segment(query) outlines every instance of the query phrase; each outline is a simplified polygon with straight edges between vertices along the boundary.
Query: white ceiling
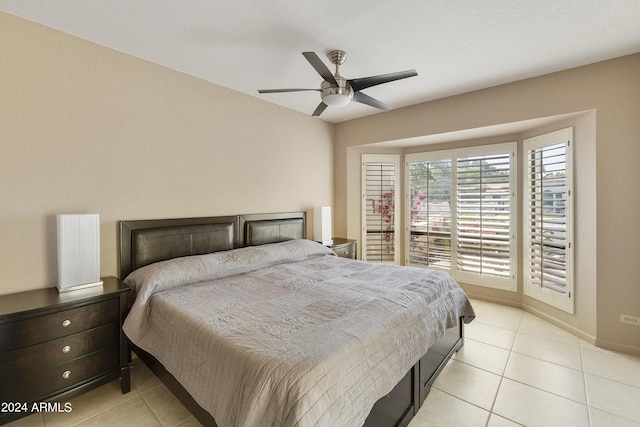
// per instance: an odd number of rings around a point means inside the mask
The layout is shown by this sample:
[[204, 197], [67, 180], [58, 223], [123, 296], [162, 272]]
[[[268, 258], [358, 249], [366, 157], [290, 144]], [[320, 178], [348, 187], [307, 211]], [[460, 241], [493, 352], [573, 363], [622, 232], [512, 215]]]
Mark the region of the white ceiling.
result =
[[[311, 114], [320, 101], [319, 92], [257, 94], [259, 88], [318, 88], [322, 80], [300, 52], [315, 51], [333, 69], [325, 55], [332, 49], [346, 50], [348, 57], [340, 72], [346, 78], [362, 77], [416, 68], [419, 76], [370, 88], [362, 92], [396, 108], [600, 61], [640, 51], [640, 0], [376, 0], [324, 1], [244, 0], [0, 0], [0, 10], [52, 27], [77, 36], [306, 114]], [[377, 113], [376, 109], [353, 102], [345, 107], [326, 109], [321, 118], [333, 123]]]

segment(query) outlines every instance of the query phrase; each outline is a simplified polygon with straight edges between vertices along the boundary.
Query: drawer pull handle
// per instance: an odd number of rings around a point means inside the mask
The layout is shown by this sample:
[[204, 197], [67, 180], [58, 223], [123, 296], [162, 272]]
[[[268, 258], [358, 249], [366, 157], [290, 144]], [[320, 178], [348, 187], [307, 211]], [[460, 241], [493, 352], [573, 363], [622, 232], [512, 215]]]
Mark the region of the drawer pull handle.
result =
[[65, 380], [66, 379], [70, 378], [71, 374], [71, 371], [68, 370], [66, 371], [62, 374], [62, 376]]
[[62, 350], [63, 353], [69, 353], [71, 349], [72, 348], [68, 345], [67, 345], [63, 347]]
[[62, 322], [62, 326], [66, 328], [66, 327], [70, 326], [71, 322], [71, 321], [67, 319]]

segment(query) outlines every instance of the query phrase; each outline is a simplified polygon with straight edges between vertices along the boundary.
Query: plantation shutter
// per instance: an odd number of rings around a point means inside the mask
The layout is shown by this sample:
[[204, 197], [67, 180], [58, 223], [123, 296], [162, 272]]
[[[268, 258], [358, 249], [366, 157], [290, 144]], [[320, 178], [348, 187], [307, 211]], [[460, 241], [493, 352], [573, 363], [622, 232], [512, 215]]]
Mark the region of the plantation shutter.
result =
[[409, 228], [408, 263], [437, 268], [451, 269], [451, 244], [452, 240], [451, 219], [451, 158], [446, 159], [407, 161], [409, 198]]
[[572, 233], [571, 214], [571, 192], [570, 147], [572, 136], [572, 129], [564, 130], [525, 141], [527, 174], [525, 180], [525, 189], [527, 196], [525, 211], [525, 293], [564, 310], [573, 312], [571, 274], [571, 237]]
[[471, 273], [485, 277], [509, 278], [512, 274], [511, 251], [512, 241], [511, 218], [512, 208], [511, 170], [512, 152], [502, 152], [496, 154], [461, 157], [457, 158], [456, 217], [457, 247], [457, 268], [460, 272]]
[[396, 263], [396, 200], [397, 190], [398, 156], [376, 155], [363, 155], [363, 238], [364, 246], [362, 252], [362, 259], [369, 261], [391, 263]]
[[516, 176], [515, 165], [515, 142], [440, 152], [408, 154], [406, 158], [407, 218], [408, 226], [406, 242], [406, 264], [447, 270], [457, 281], [511, 291], [517, 291], [516, 270], [516, 200], [514, 184]]

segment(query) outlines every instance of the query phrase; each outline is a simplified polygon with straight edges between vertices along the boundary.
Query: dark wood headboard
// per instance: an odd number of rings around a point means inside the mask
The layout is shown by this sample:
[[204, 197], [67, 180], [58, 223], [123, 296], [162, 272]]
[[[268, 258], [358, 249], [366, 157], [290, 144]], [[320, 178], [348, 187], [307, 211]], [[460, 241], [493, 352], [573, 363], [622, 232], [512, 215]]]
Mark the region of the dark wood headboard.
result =
[[120, 221], [120, 243], [119, 266], [120, 279], [124, 279], [130, 273], [138, 268], [156, 262], [179, 257], [204, 254], [244, 247], [280, 242], [295, 239], [306, 238], [306, 212], [290, 212], [286, 213], [254, 214], [213, 217]]

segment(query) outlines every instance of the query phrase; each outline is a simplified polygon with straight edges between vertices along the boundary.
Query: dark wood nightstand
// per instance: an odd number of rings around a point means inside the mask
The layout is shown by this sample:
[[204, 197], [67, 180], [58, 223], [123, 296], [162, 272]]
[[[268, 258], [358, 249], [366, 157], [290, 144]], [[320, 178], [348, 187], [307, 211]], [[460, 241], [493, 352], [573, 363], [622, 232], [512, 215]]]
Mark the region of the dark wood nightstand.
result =
[[129, 288], [116, 277], [103, 278], [103, 286], [60, 293], [54, 288], [41, 289], [0, 296], [0, 405], [0, 425], [30, 414], [34, 408], [34, 403], [47, 402], [65, 402], [75, 396], [120, 377], [122, 393], [130, 391], [129, 353], [128, 342], [121, 328], [126, 307]]
[[356, 259], [357, 251], [357, 242], [356, 240], [341, 238], [333, 238], [333, 244], [328, 246], [340, 257]]

